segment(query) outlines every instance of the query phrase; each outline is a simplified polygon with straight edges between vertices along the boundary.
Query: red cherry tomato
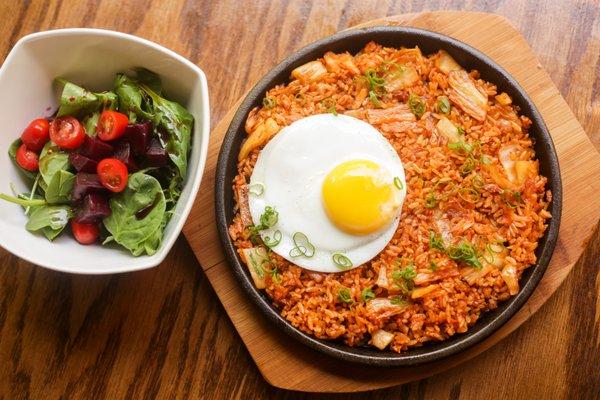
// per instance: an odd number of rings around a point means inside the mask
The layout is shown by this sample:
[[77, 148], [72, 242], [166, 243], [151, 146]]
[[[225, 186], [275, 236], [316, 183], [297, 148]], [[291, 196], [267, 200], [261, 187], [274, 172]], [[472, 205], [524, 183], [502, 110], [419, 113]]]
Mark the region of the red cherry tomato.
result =
[[42, 150], [42, 149], [49, 139], [49, 122], [45, 119], [41, 118], [31, 121], [30, 123], [23, 132], [21, 136], [21, 141], [26, 145], [28, 149], [38, 152]]
[[106, 141], [111, 141], [116, 139], [123, 135], [128, 124], [128, 116], [119, 112], [107, 110], [107, 111], [102, 112], [97, 125], [97, 134], [100, 139]]
[[92, 244], [96, 242], [100, 234], [100, 229], [98, 224], [90, 223], [79, 223], [71, 220], [71, 228], [74, 236], [77, 242], [84, 245]]
[[26, 170], [34, 172], [39, 169], [39, 158], [38, 154], [31, 150], [27, 148], [26, 144], [22, 144], [17, 150], [16, 155], [16, 160], [20, 167]]
[[127, 184], [128, 176], [128, 171], [126, 165], [122, 162], [113, 158], [107, 158], [99, 162], [97, 166], [97, 172], [100, 181], [104, 187], [113, 192], [120, 192], [124, 190]]
[[49, 134], [52, 141], [62, 149], [71, 150], [77, 149], [84, 142], [85, 136], [85, 130], [81, 123], [75, 118], [71, 116], [65, 116], [54, 119], [50, 124], [50, 129]]

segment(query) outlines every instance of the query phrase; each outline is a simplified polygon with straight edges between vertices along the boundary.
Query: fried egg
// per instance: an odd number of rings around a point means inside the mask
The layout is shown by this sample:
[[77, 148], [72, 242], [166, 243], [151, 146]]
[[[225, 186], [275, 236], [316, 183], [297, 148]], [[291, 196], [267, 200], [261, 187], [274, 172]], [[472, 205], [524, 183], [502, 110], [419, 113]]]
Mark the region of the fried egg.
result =
[[258, 157], [249, 184], [249, 208], [254, 225], [267, 246], [290, 262], [307, 269], [320, 272], [337, 272], [357, 267], [375, 257], [389, 242], [397, 228], [406, 191], [404, 171], [399, 155], [380, 132], [366, 122], [344, 115], [320, 114], [298, 120], [283, 129], [263, 148]]

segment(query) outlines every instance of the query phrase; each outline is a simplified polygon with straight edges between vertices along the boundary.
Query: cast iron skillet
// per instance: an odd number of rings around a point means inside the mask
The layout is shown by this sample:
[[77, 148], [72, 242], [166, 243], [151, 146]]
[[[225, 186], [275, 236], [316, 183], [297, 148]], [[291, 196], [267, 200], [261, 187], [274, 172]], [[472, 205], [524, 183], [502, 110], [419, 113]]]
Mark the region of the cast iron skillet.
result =
[[[342, 32], [310, 44], [287, 58], [274, 68], [254, 86], [241, 104], [228, 129], [221, 148], [216, 171], [216, 218], [221, 241], [228, 261], [243, 288], [260, 309], [277, 327], [305, 345], [341, 360], [376, 366], [406, 366], [431, 362], [455, 354], [468, 348], [488, 337], [513, 316], [531, 295], [546, 270], [557, 240], [561, 215], [562, 189], [558, 160], [551, 137], [538, 111], [521, 86], [501, 67], [479, 51], [455, 39], [425, 30], [401, 27], [372, 27]], [[552, 202], [548, 208], [552, 216], [547, 230], [536, 251], [538, 263], [525, 271], [520, 281], [521, 289], [517, 295], [502, 303], [496, 310], [482, 314], [478, 322], [463, 334], [457, 334], [445, 341], [429, 343], [420, 348], [412, 349], [401, 354], [364, 347], [354, 348], [337, 341], [326, 341], [317, 339], [296, 329], [281, 316], [264, 293], [255, 288], [247, 268], [240, 259], [228, 234], [228, 227], [232, 221], [234, 202], [232, 184], [236, 171], [238, 153], [242, 142], [245, 137], [244, 124], [249, 111], [256, 106], [260, 106], [266, 91], [276, 85], [288, 83], [291, 71], [298, 66], [321, 57], [326, 51], [356, 53], [370, 41], [393, 47], [420, 47], [424, 54], [431, 54], [443, 48], [468, 70], [475, 69], [480, 71], [482, 78], [497, 85], [500, 91], [507, 92], [524, 115], [534, 121], [529, 132], [535, 141], [535, 150], [540, 163], [540, 172], [548, 178], [547, 189], [552, 190]]]

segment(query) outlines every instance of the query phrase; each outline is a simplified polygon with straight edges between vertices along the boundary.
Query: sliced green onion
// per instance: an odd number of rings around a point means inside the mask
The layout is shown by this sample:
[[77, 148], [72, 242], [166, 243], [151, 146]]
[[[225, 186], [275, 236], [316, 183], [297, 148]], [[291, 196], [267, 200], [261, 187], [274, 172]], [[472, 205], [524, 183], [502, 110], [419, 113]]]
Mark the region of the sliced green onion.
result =
[[278, 212], [274, 210], [274, 208], [270, 206], [266, 206], [265, 209], [263, 213], [260, 217], [260, 222], [261, 230], [263, 230], [274, 226], [278, 221]]
[[441, 113], [446, 114], [450, 113], [451, 107], [449, 100], [447, 96], [442, 96], [438, 98], [438, 104], [437, 102], [438, 109]]
[[262, 102], [264, 107], [269, 110], [274, 108], [277, 104], [277, 100], [271, 97], [265, 97]]
[[445, 245], [443, 239], [441, 235], [437, 235], [432, 231], [430, 231], [429, 244], [430, 248], [432, 248], [437, 249], [441, 251], [445, 251]]
[[425, 104], [416, 94], [412, 93], [409, 96], [408, 101], [408, 105], [410, 109], [410, 110], [418, 119], [424, 114], [425, 110]]
[[483, 179], [480, 174], [475, 174], [472, 179], [472, 185], [474, 189], [478, 190], [483, 188], [485, 184], [484, 180]]
[[470, 188], [461, 188], [458, 192], [458, 196], [463, 200], [469, 203], [475, 203], [480, 200], [480, 196], [479, 192], [474, 189]]
[[273, 237], [265, 236], [263, 239], [264, 244], [268, 247], [271, 248], [276, 246], [281, 242], [282, 236], [281, 231], [277, 230], [273, 232]]
[[379, 108], [381, 107], [381, 103], [379, 99], [377, 93], [376, 95], [375, 91], [371, 90], [370, 92], [369, 90], [369, 98], [371, 102], [375, 107]]
[[346, 303], [350, 304], [354, 302], [351, 295], [350, 291], [347, 287], [343, 287], [339, 289], [338, 294], [338, 299], [343, 302]]
[[304, 106], [306, 103], [306, 97], [303, 93], [299, 92], [295, 94], [294, 98], [299, 102], [301, 106]]
[[434, 192], [432, 190], [428, 195], [425, 201], [425, 207], [428, 208], [434, 208], [437, 204], [437, 199]]
[[289, 255], [293, 258], [303, 256], [309, 258], [313, 257], [315, 253], [315, 248], [310, 242], [305, 234], [301, 232], [296, 232], [293, 236], [293, 240], [295, 247], [290, 250]]
[[368, 86], [371, 91], [374, 91], [379, 89], [383, 89], [385, 85], [385, 80], [383, 77], [379, 77], [376, 72], [375, 70], [371, 69], [365, 71], [365, 76], [367, 83]]
[[403, 297], [398, 295], [398, 296], [393, 297], [390, 301], [393, 305], [406, 306], [410, 305], [409, 304]]
[[456, 261], [461, 261], [466, 263], [476, 268], [481, 269], [482, 265], [478, 258], [478, 254], [474, 246], [470, 243], [463, 241], [458, 245], [449, 247], [446, 252], [448, 256], [452, 259]]
[[325, 109], [327, 113], [331, 113], [336, 116], [338, 115], [337, 108], [337, 103], [335, 99], [331, 97], [321, 100], [321, 104]]
[[467, 154], [470, 154], [473, 150], [473, 146], [468, 143], [461, 141], [458, 142], [450, 143], [446, 146], [451, 149], [455, 151], [460, 152]]
[[265, 189], [265, 185], [261, 183], [254, 183], [249, 185], [248, 186], [248, 192], [256, 196], [260, 196], [264, 193]]
[[339, 253], [335, 253], [332, 255], [332, 259], [337, 268], [341, 270], [345, 270], [350, 269], [353, 265], [352, 261], [346, 256], [343, 254]]
[[268, 271], [269, 274], [274, 282], [278, 284], [281, 282], [281, 277], [279, 273], [279, 270], [275, 267], [272, 268], [272, 269]]
[[394, 177], [393, 183], [399, 190], [403, 190], [404, 184], [403, 186], [402, 180], [398, 177]]
[[362, 290], [361, 295], [361, 299], [366, 302], [366, 301], [370, 299], [374, 299], [376, 297], [374, 292], [372, 291], [371, 287], [366, 287]]

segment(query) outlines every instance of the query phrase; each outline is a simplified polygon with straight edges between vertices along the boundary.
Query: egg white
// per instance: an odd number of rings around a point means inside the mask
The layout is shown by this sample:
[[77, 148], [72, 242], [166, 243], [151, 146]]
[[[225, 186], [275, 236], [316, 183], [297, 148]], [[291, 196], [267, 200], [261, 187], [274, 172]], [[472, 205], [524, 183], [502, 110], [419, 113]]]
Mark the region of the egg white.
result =
[[[282, 235], [281, 241], [272, 250], [296, 265], [318, 272], [341, 272], [332, 259], [333, 253], [341, 253], [350, 259], [355, 268], [376, 256], [392, 238], [399, 222], [400, 212], [390, 225], [377, 232], [366, 235], [354, 235], [343, 232], [329, 220], [322, 203], [322, 187], [325, 177], [336, 165], [351, 160], [364, 159], [373, 161], [389, 172], [391, 184], [394, 177], [399, 177], [403, 183], [401, 191], [400, 206], [404, 201], [406, 190], [404, 170], [398, 154], [385, 138], [370, 124], [350, 116], [327, 114], [320, 114], [301, 119], [282, 129], [263, 149], [259, 155], [250, 180], [250, 185], [259, 184], [265, 186], [261, 195], [249, 194], [249, 206], [253, 222], [258, 225], [266, 206], [272, 206], [278, 213], [278, 222], [274, 227], [260, 232], [261, 236], [273, 238], [274, 231], [279, 230]], [[295, 247], [293, 236], [295, 232], [303, 232], [315, 248], [315, 255], [309, 258], [304, 256], [291, 257], [289, 253]]]

